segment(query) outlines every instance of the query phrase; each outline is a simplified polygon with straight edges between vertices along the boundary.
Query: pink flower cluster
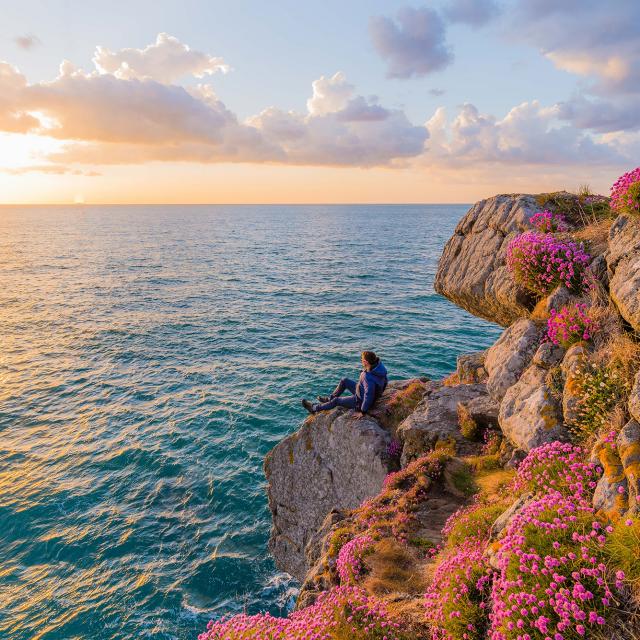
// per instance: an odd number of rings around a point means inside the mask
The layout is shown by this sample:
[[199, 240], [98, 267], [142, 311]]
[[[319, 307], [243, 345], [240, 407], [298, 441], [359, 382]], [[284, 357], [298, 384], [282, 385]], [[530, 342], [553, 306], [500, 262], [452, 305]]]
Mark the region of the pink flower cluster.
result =
[[383, 603], [358, 587], [340, 586], [321, 594], [313, 605], [293, 613], [285, 618], [275, 617], [268, 614], [249, 615], [243, 614], [226, 619], [209, 622], [207, 631], [198, 636], [198, 640], [329, 640], [335, 637], [334, 632], [338, 630], [342, 637], [348, 637], [359, 640], [400, 640], [405, 636], [402, 632], [400, 623], [391, 617]]
[[518, 468], [517, 475], [512, 488], [514, 492], [530, 491], [537, 494], [549, 491], [557, 491], [564, 495], [568, 495], [590, 499], [594, 491], [602, 470], [597, 464], [586, 461], [587, 453], [582, 447], [568, 443], [556, 441], [541, 446], [532, 450], [522, 462]]
[[387, 455], [391, 458], [395, 458], [399, 457], [402, 452], [402, 448], [403, 448], [402, 444], [399, 440], [393, 439], [389, 443], [387, 447]]
[[578, 342], [590, 340], [598, 329], [598, 324], [588, 315], [588, 308], [586, 304], [579, 303], [572, 305], [563, 307], [559, 312], [551, 308], [549, 319], [547, 323], [547, 338], [556, 345], [566, 348]]
[[625, 577], [621, 570], [613, 574], [606, 564], [605, 544], [614, 527], [604, 527], [595, 516], [590, 500], [602, 469], [595, 464], [585, 461], [586, 453], [581, 447], [558, 441], [533, 449], [519, 467], [514, 489], [535, 491], [536, 497], [529, 502], [512, 518], [500, 543], [494, 564], [497, 568], [492, 585], [491, 640], [511, 640], [515, 638], [549, 638], [555, 640], [567, 640], [588, 637], [589, 629], [604, 625], [607, 608], [615, 604], [614, 590], [619, 591], [623, 588]]
[[497, 570], [494, 577], [491, 596], [492, 603], [490, 640], [511, 640], [517, 638], [553, 638], [557, 640], [572, 640], [588, 636], [589, 629], [604, 625], [607, 608], [616, 604], [613, 590], [621, 591], [625, 577], [622, 570], [613, 575], [606, 564], [605, 546], [612, 527], [603, 528], [596, 518], [590, 502], [575, 496], [565, 496], [560, 492], [552, 490], [528, 504], [514, 516], [500, 542], [500, 547], [496, 554]]
[[509, 244], [507, 251], [507, 265], [516, 282], [536, 294], [545, 295], [561, 283], [574, 293], [581, 293], [593, 287], [593, 278], [589, 270], [591, 258], [584, 250], [582, 245], [568, 240], [561, 240], [549, 234], [544, 234], [532, 230], [515, 237]]
[[[624, 174], [618, 178], [611, 188], [611, 197], [610, 204], [611, 208], [620, 213], [628, 212], [629, 213], [640, 213], [640, 200], [638, 188], [640, 181], [640, 166], [633, 170]], [[634, 194], [632, 187], [636, 190]]]
[[564, 232], [568, 231], [568, 226], [562, 213], [558, 212], [553, 212], [549, 210], [543, 210], [545, 211], [535, 213], [530, 219], [530, 222], [535, 229], [540, 232], [545, 233]]
[[364, 556], [373, 549], [374, 541], [371, 536], [365, 534], [356, 537], [344, 544], [341, 548], [338, 555], [336, 566], [341, 584], [352, 584], [357, 582], [362, 576], [364, 571], [363, 560]]
[[440, 562], [435, 571], [429, 588], [425, 595], [426, 617], [431, 626], [431, 640], [468, 640], [486, 638], [485, 632], [488, 625], [489, 601], [492, 572], [487, 563], [484, 553], [485, 545], [478, 545], [477, 541], [468, 540]]

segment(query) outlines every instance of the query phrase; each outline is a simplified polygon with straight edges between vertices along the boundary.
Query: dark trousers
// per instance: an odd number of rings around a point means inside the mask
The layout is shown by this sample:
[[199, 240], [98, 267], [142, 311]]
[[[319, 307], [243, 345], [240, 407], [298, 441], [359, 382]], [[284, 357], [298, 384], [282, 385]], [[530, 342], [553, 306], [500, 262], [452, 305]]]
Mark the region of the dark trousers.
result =
[[[321, 411], [333, 409], [337, 406], [353, 409], [357, 408], [357, 399], [355, 395], [356, 389], [356, 382], [347, 378], [342, 378], [339, 383], [331, 395], [329, 401], [325, 403], [315, 405], [315, 411]], [[352, 395], [345, 397], [340, 397], [345, 391], [349, 391]]]

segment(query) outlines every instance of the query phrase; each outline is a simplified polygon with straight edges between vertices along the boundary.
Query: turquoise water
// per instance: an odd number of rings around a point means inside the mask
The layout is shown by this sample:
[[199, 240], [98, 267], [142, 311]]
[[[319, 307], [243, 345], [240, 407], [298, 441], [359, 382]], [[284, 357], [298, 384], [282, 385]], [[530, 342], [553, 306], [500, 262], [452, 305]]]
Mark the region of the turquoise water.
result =
[[270, 521], [265, 497], [262, 456], [304, 418], [298, 398], [326, 391], [345, 373], [357, 374], [360, 349], [379, 350], [393, 378], [422, 375], [443, 376], [454, 368], [456, 354], [488, 346], [499, 330], [467, 314], [433, 293], [432, 283], [439, 254], [466, 206], [172, 206], [104, 207], [0, 208], [0, 307], [2, 315], [0, 366], [0, 637], [7, 640], [118, 639], [193, 639], [211, 617], [230, 611], [286, 610], [296, 585], [276, 570], [266, 550]]

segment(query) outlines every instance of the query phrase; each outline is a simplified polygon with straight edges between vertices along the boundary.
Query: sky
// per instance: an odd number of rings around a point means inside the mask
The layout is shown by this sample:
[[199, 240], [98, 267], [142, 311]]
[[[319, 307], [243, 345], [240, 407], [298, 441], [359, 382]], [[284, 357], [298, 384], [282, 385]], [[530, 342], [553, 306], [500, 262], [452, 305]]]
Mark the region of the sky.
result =
[[390, 0], [235, 2], [139, 0], [119, 1], [0, 1], [0, 203], [195, 203], [470, 202], [499, 193], [574, 190], [585, 184], [604, 194], [618, 175], [640, 164], [640, 3], [635, 0], [451, 0], [409, 3]]

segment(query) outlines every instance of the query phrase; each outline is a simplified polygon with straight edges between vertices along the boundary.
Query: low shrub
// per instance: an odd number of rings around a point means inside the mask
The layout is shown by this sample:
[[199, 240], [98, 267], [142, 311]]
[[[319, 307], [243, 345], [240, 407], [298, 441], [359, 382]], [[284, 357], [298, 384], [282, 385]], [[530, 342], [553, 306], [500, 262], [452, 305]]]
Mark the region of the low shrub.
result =
[[614, 526], [612, 531], [608, 537], [605, 549], [609, 559], [610, 564], [622, 570], [633, 590], [638, 606], [640, 606], [640, 514], [620, 518]]
[[583, 185], [577, 194], [572, 194], [561, 192], [541, 194], [536, 197], [537, 204], [544, 209], [550, 209], [556, 214], [561, 214], [569, 222], [574, 225], [586, 226], [594, 223], [601, 219], [612, 217], [609, 205], [609, 198], [594, 194], [588, 185]]
[[508, 245], [507, 254], [507, 265], [515, 281], [523, 287], [535, 294], [542, 296], [562, 284], [575, 294], [581, 294], [592, 288], [594, 280], [589, 268], [591, 257], [584, 250], [583, 246], [574, 242], [557, 238], [552, 235], [530, 231], [515, 237]]
[[368, 595], [362, 588], [348, 586], [340, 586], [321, 594], [313, 605], [295, 612], [285, 618], [275, 617], [268, 614], [248, 615], [242, 614], [218, 621], [210, 621], [206, 632], [199, 635], [197, 640], [386, 640], [409, 640], [409, 635], [405, 632], [402, 622], [391, 615], [385, 605], [377, 598]]
[[394, 392], [384, 405], [384, 409], [381, 413], [380, 418], [384, 426], [393, 431], [408, 415], [410, 415], [423, 398], [426, 390], [426, 384], [419, 380], [414, 380], [404, 388]]
[[598, 324], [589, 316], [589, 309], [586, 304], [581, 303], [577, 303], [572, 305], [562, 307], [560, 311], [553, 309], [550, 310], [550, 316], [547, 322], [547, 338], [554, 344], [567, 348], [578, 342], [590, 340], [598, 329]]
[[628, 397], [631, 389], [631, 380], [612, 363], [601, 365], [594, 362], [587, 362], [577, 370], [572, 382], [573, 392], [577, 397], [576, 416], [568, 426], [572, 433], [580, 440], [587, 440], [605, 429], [610, 421], [610, 417], [617, 407], [624, 403]]
[[638, 215], [640, 212], [640, 166], [633, 170], [624, 174], [618, 178], [611, 188], [611, 206], [616, 212], [625, 214]]
[[545, 233], [565, 232], [569, 229], [565, 218], [563, 214], [559, 212], [553, 212], [549, 210], [545, 210], [536, 213], [530, 218], [530, 222], [535, 229], [540, 232]]

